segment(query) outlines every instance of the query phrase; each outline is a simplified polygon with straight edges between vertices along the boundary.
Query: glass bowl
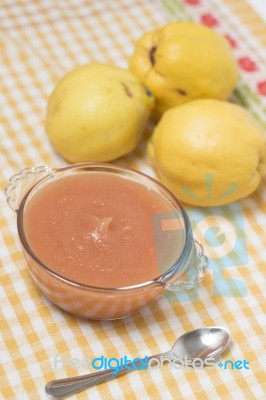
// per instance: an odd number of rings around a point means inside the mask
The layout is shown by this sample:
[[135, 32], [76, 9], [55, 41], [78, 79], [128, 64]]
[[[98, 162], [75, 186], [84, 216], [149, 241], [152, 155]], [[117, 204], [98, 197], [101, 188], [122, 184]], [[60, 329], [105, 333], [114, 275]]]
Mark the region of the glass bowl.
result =
[[[165, 290], [176, 291], [183, 289], [193, 289], [204, 276], [208, 261], [201, 244], [194, 239], [189, 219], [181, 204], [164, 186], [154, 179], [144, 174], [131, 169], [111, 164], [99, 163], [80, 163], [57, 169], [46, 166], [40, 166], [33, 168], [25, 168], [19, 173], [11, 177], [5, 192], [8, 204], [17, 214], [17, 228], [24, 255], [27, 261], [32, 278], [42, 293], [60, 308], [72, 314], [89, 319], [118, 319], [132, 315], [145, 306], [162, 296]], [[156, 248], [160, 274], [152, 279], [131, 286], [119, 287], [103, 287], [93, 286], [76, 282], [61, 275], [43, 262], [32, 249], [27, 240], [24, 227], [24, 221], [25, 209], [30, 199], [39, 189], [53, 181], [69, 175], [102, 172], [109, 174], [115, 174], [127, 179], [133, 180], [156, 192], [166, 202], [171, 206], [171, 212], [154, 216], [154, 225]], [[177, 231], [182, 240], [177, 242], [174, 235]], [[171, 222], [177, 222], [178, 227], [171, 229]], [[169, 257], [169, 242], [172, 247], [171, 252], [173, 256]], [[168, 223], [168, 229], [162, 229], [163, 223]], [[168, 256], [169, 260], [165, 262]]]

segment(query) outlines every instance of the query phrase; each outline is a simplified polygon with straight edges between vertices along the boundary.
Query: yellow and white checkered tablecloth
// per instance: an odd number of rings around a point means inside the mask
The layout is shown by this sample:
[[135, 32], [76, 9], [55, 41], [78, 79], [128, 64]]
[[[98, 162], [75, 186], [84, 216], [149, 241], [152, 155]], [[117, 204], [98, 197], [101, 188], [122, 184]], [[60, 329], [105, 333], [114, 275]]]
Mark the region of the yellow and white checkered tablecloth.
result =
[[[266, 351], [265, 347], [266, 317], [265, 287], [266, 247], [266, 192], [264, 179], [257, 192], [240, 202], [244, 214], [245, 230], [249, 260], [247, 265], [241, 265], [225, 270], [226, 277], [240, 279], [248, 288], [247, 295], [240, 297], [214, 296], [212, 270], [198, 288], [198, 300], [184, 302], [164, 296], [160, 301], [128, 319], [110, 322], [87, 321], [73, 317], [59, 309], [42, 296], [30, 278], [26, 263], [22, 255], [16, 228], [16, 217], [7, 205], [1, 190], [0, 303], [0, 399], [36, 400], [45, 399], [44, 386], [48, 380], [84, 373], [84, 371], [75, 371], [69, 367], [54, 370], [54, 357], [58, 352], [64, 358], [124, 357], [132, 358], [167, 351], [178, 336], [189, 330], [202, 326], [221, 325], [229, 328], [233, 335], [233, 345], [219, 360], [248, 360], [250, 369], [215, 368], [198, 370], [161, 368], [153, 371], [136, 371], [88, 390], [72, 398], [81, 399], [184, 399], [188, 400], [221, 399], [266, 399]], [[266, 27], [243, 0], [65, 0], [0, 0], [0, 81], [1, 189], [5, 186], [9, 177], [27, 166], [46, 165], [60, 167], [65, 162], [57, 155], [47, 139], [43, 124], [48, 96], [60, 76], [76, 66], [94, 60], [126, 67], [128, 55], [132, 53], [134, 40], [147, 31], [171, 21], [192, 19], [206, 24], [227, 37], [239, 62], [242, 78], [233, 98], [249, 109], [265, 126], [266, 114], [266, 84], [265, 61]], [[145, 142], [133, 154], [119, 161], [156, 176], [144, 153]]]

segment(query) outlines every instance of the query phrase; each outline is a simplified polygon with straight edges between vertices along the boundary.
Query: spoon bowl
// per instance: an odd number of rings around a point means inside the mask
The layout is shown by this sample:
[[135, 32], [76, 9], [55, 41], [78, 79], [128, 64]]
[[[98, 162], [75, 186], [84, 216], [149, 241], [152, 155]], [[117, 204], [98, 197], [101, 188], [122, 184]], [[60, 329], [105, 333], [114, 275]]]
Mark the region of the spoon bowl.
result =
[[217, 327], [208, 327], [196, 329], [192, 331], [188, 332], [184, 334], [178, 338], [170, 352], [173, 357], [177, 358], [182, 359], [186, 358], [192, 360], [196, 358], [199, 358], [203, 360], [207, 358], [216, 357], [220, 354], [226, 349], [229, 344], [231, 339], [231, 335], [230, 331], [225, 328], [221, 327]]

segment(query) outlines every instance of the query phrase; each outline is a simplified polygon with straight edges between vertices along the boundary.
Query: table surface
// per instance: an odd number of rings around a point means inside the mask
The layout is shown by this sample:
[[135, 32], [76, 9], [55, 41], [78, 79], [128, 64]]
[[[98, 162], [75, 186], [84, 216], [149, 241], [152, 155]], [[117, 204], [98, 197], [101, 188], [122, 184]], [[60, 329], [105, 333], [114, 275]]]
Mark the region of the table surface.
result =
[[[75, 371], [69, 367], [55, 369], [54, 358], [59, 353], [64, 358], [124, 357], [132, 358], [167, 351], [181, 334], [197, 327], [219, 325], [229, 328], [233, 336], [232, 346], [219, 359], [219, 364], [210, 370], [172, 369], [166, 366], [153, 371], [136, 371], [72, 397], [79, 399], [192, 399], [266, 399], [265, 349], [266, 313], [265, 293], [266, 239], [266, 177], [253, 195], [237, 203], [238, 211], [243, 216], [240, 248], [234, 249], [236, 265], [231, 263], [224, 271], [224, 279], [228, 279], [241, 290], [218, 296], [214, 289], [215, 269], [210, 268], [205, 279], [190, 299], [181, 294], [173, 296], [164, 296], [161, 300], [129, 319], [105, 322], [88, 321], [73, 317], [59, 309], [42, 296], [31, 280], [19, 243], [16, 228], [16, 216], [9, 208], [1, 191], [0, 246], [1, 261], [0, 312], [1, 335], [0, 342], [0, 386], [3, 399], [45, 399], [44, 386], [48, 380], [85, 373], [81, 370]], [[192, 20], [206, 23], [230, 41], [241, 71], [241, 79], [233, 98], [251, 112], [265, 128], [266, 124], [266, 79], [265, 66], [266, 28], [259, 16], [242, 0], [153, 0], [124, 0], [100, 1], [71, 0], [67, 2], [48, 0], [2, 0], [0, 8], [1, 22], [0, 40], [1, 58], [0, 68], [1, 86], [0, 100], [1, 108], [1, 188], [5, 188], [8, 178], [25, 167], [38, 165], [63, 166], [64, 162], [55, 152], [47, 138], [43, 124], [48, 96], [60, 76], [77, 65], [92, 61], [109, 62], [126, 68], [128, 56], [132, 53], [134, 41], [145, 32], [174, 20]], [[118, 161], [155, 177], [155, 173], [145, 155], [145, 141], [133, 154]], [[223, 367], [226, 360], [247, 360], [250, 369]], [[194, 210], [195, 224], [202, 216], [200, 210]], [[253, 0], [256, 8], [262, 2]], [[224, 232], [231, 241], [231, 232]], [[223, 215], [222, 206], [216, 213]]]
[[262, 17], [265, 22], [266, 20], [266, 11], [265, 2], [264, 2], [260, 0], [247, 0], [247, 1], [251, 7], [255, 10], [256, 13]]

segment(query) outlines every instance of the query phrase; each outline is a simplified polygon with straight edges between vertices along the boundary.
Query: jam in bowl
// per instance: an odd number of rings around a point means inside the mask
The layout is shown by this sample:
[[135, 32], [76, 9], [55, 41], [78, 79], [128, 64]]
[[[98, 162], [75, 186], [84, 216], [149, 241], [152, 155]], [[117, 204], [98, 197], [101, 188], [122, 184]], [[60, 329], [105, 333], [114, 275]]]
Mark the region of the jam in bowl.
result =
[[165, 290], [177, 291], [181, 288], [193, 289], [203, 277], [208, 264], [207, 258], [200, 243], [194, 240], [189, 219], [183, 207], [173, 195], [160, 183], [144, 174], [131, 169], [111, 164], [97, 163], [80, 163], [57, 169], [44, 166], [26, 168], [11, 178], [5, 192], [9, 206], [16, 211], [18, 232], [24, 254], [33, 280], [47, 298], [61, 308], [73, 314], [90, 319], [115, 319], [128, 316], [162, 296]]

